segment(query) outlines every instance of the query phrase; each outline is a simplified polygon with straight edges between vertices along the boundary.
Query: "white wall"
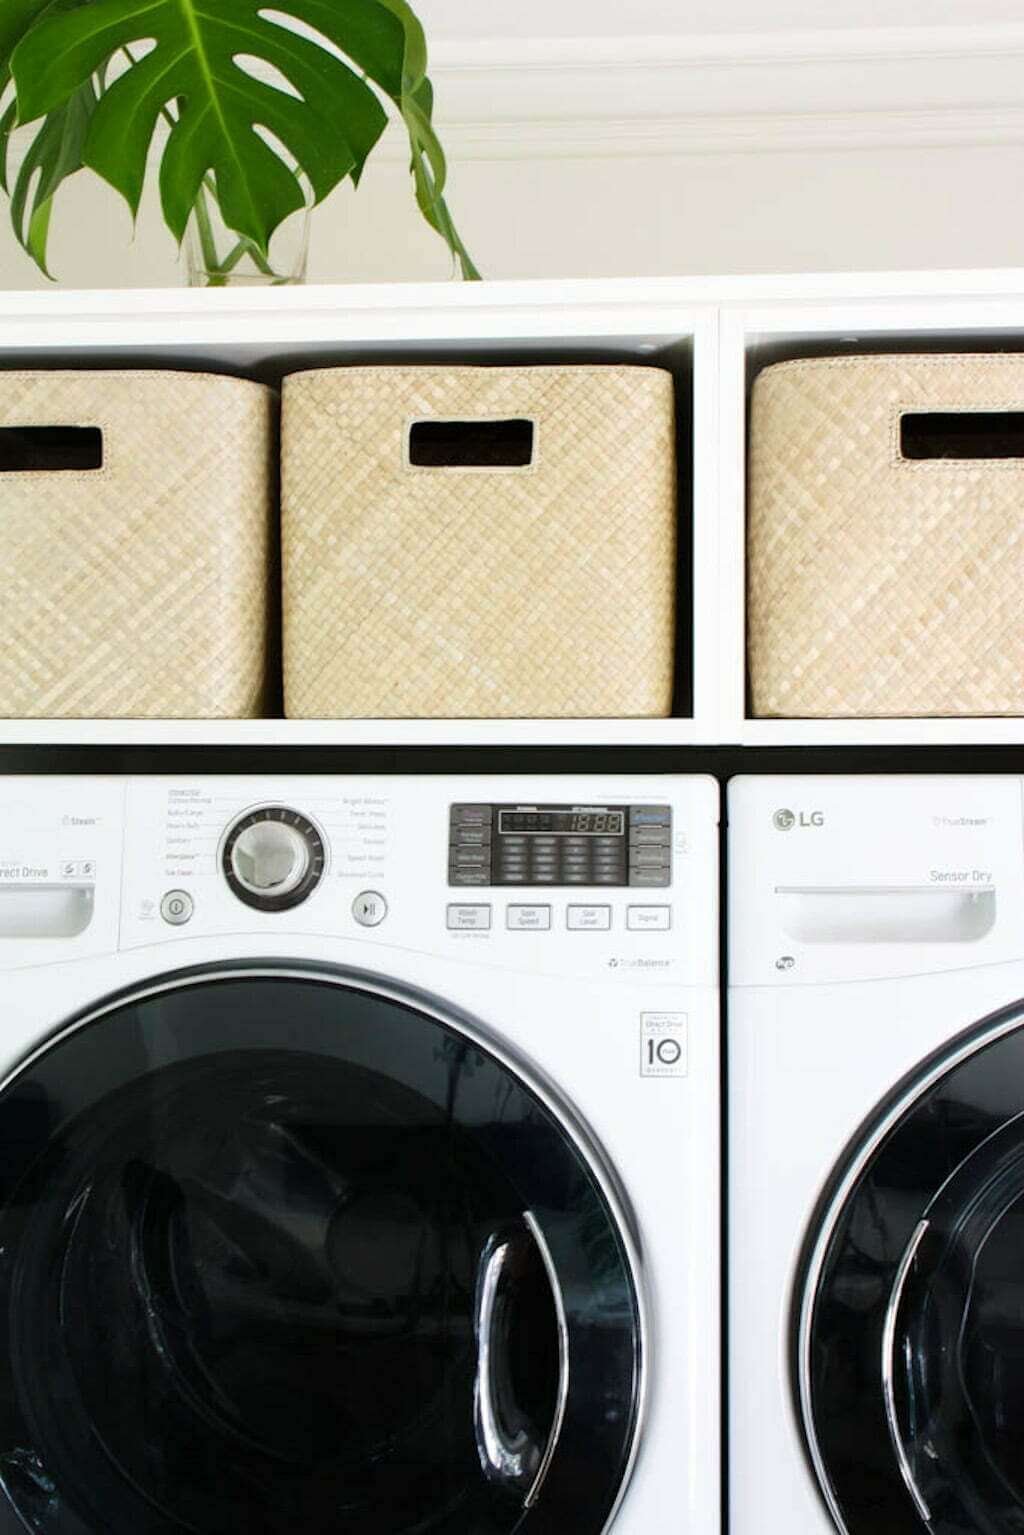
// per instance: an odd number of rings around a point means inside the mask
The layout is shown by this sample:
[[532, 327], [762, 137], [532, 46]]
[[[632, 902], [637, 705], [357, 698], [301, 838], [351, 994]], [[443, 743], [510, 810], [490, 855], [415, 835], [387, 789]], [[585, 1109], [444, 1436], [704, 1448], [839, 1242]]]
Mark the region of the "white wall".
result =
[[[893, 28], [887, 0], [756, 0], [630, 0], [628, 36], [619, 0], [422, 0], [418, 7], [432, 39], [440, 119], [452, 164], [452, 206], [471, 248], [488, 276], [597, 275], [1024, 264], [1024, 16], [1018, 0], [913, 0]], [[315, 280], [444, 279], [450, 270], [445, 251], [420, 222], [409, 192], [402, 136], [394, 132], [380, 148], [357, 195], [345, 187], [316, 215], [310, 277]], [[86, 172], [64, 191], [52, 239], [53, 267], [65, 286], [152, 285], [179, 281], [173, 245], [150, 201], [135, 233], [118, 199]], [[0, 287], [32, 287], [43, 281], [0, 225]]]
[[854, 28], [900, 24], [917, 26], [1020, 21], [1020, 0], [903, 0], [897, 17], [891, 0], [627, 0], [515, 0], [419, 0], [418, 12], [433, 39], [504, 36], [508, 37], [614, 35], [622, 32], [672, 35], [724, 32], [778, 32], [791, 29]]

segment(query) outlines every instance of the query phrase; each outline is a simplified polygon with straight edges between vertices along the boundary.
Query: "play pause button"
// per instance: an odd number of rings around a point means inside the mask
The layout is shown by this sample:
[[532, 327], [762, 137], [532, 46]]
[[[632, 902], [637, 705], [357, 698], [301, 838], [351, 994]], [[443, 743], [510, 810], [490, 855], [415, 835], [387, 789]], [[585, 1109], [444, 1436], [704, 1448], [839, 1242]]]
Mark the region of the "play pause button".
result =
[[357, 923], [365, 927], [375, 927], [383, 921], [387, 914], [387, 903], [383, 895], [374, 891], [365, 891], [357, 895], [353, 903], [353, 914]]

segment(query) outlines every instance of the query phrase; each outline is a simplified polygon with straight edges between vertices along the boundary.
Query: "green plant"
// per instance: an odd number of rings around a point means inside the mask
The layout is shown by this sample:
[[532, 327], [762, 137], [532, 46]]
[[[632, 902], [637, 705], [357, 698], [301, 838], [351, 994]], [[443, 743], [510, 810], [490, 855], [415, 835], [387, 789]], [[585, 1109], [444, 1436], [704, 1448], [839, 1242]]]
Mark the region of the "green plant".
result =
[[[347, 176], [356, 184], [387, 123], [386, 102], [397, 108], [408, 133], [416, 198], [423, 216], [446, 242], [464, 277], [479, 276], [445, 205], [446, 161], [432, 122], [433, 101], [424, 31], [406, 0], [271, 0], [272, 10], [261, 0], [0, 0], [0, 167], [17, 238], [45, 273], [53, 199], [66, 179], [87, 167], [101, 176], [138, 212], [154, 137], [160, 136], [159, 187], [164, 220], [179, 243], [194, 213], [201, 225], [211, 197], [237, 241], [226, 263], [246, 252], [269, 265], [271, 236], [285, 219], [308, 203], [319, 203]], [[17, 126], [40, 123], [12, 186], [5, 178], [11, 134]]]

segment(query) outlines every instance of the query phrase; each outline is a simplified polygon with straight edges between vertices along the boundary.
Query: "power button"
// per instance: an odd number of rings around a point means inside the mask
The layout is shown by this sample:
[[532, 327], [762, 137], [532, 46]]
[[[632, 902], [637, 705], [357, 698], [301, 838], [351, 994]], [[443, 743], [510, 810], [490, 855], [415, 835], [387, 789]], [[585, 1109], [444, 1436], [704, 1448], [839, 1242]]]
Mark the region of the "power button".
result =
[[171, 890], [164, 894], [160, 904], [161, 917], [170, 925], [177, 926], [186, 924], [192, 916], [194, 911], [194, 903], [192, 898], [187, 892], [180, 890]]

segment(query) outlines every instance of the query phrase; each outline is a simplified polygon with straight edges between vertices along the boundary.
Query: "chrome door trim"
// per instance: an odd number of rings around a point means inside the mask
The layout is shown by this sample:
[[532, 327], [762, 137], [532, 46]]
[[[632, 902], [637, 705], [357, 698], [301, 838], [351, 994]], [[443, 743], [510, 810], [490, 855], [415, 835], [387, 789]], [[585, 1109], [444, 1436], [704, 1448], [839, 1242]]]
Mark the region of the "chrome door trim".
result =
[[[649, 1408], [649, 1361], [651, 1357], [651, 1304], [636, 1216], [611, 1161], [593, 1131], [562, 1096], [555, 1084], [534, 1064], [480, 1020], [424, 990], [350, 966], [270, 959], [252, 962], [216, 961], [161, 975], [112, 994], [80, 1014], [73, 1015], [0, 1079], [0, 1094], [37, 1061], [60, 1046], [71, 1035], [120, 1008], [167, 993], [214, 981], [270, 978], [320, 982], [344, 989], [359, 990], [422, 1013], [476, 1044], [520, 1080], [546, 1108], [593, 1175], [604, 1198], [623, 1248], [636, 1300], [639, 1337], [635, 1418], [630, 1448], [617, 1494], [600, 1535], [605, 1535], [615, 1521], [635, 1470]], [[546, 1264], [551, 1260], [542, 1241], [541, 1252]], [[546, 1474], [555, 1449], [542, 1469]]]
[[559, 1366], [558, 1388], [552, 1425], [534, 1480], [524, 1500], [524, 1508], [529, 1509], [536, 1502], [557, 1450], [567, 1407], [570, 1385], [569, 1350], [569, 1332], [561, 1282], [547, 1240], [533, 1211], [525, 1211], [523, 1218], [540, 1253], [550, 1286], [556, 1314]]
[[968, 1037], [953, 1041], [919, 1074], [912, 1074], [899, 1094], [860, 1143], [841, 1180], [831, 1194], [826, 1211], [817, 1221], [817, 1233], [809, 1260], [803, 1272], [797, 1335], [797, 1380], [801, 1427], [822, 1498], [841, 1535], [861, 1535], [849, 1529], [837, 1504], [815, 1427], [811, 1389], [810, 1347], [813, 1316], [827, 1251], [850, 1193], [885, 1138], [907, 1110], [945, 1076], [981, 1050], [1024, 1025], [1024, 1000], [1019, 1000], [967, 1029]]
[[888, 1302], [883, 1326], [882, 1345], [882, 1383], [887, 1423], [893, 1447], [905, 1485], [923, 1521], [928, 1524], [931, 1518], [931, 1511], [918, 1486], [899, 1432], [895, 1403], [895, 1337], [898, 1311], [909, 1274], [919, 1247], [930, 1225], [928, 1219], [922, 1219], [918, 1224], [901, 1259]]

